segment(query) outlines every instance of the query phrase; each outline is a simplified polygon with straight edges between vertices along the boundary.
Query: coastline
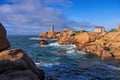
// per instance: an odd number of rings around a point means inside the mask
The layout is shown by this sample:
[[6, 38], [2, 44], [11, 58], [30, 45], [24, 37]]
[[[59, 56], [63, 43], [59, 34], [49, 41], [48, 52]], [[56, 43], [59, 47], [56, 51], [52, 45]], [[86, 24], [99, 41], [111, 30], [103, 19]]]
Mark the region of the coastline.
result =
[[57, 42], [61, 45], [67, 45], [72, 44], [76, 45], [76, 49], [80, 51], [87, 52], [85, 53], [96, 55], [100, 57], [102, 59], [100, 60], [111, 59], [119, 59], [120, 57], [120, 33], [119, 29], [117, 32], [98, 32], [100, 33], [96, 32], [83, 32], [75, 34], [74, 33], [73, 31], [69, 29], [64, 29], [66, 30], [62, 30], [57, 32], [51, 31], [53, 32], [49, 31], [51, 32], [45, 32], [41, 34], [40, 33], [40, 38], [51, 39], [57, 39]]

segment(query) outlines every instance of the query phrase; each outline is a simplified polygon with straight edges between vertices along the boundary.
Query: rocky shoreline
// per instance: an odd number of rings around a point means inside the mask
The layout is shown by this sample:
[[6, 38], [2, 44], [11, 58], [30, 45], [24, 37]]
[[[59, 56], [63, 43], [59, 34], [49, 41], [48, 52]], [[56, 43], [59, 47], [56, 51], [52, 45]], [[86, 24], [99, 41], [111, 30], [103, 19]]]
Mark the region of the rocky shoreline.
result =
[[41, 34], [40, 33], [40, 38], [53, 39], [57, 39], [58, 43], [61, 45], [65, 44], [64, 45], [74, 44], [76, 45], [76, 49], [82, 51], [87, 52], [85, 53], [96, 55], [100, 57], [102, 59], [100, 60], [111, 59], [119, 59], [120, 57], [120, 33], [119, 28], [117, 32], [101, 32], [103, 33], [91, 32], [81, 31], [80, 33], [76, 34], [75, 35], [73, 31], [69, 29], [64, 29], [66, 30], [62, 30], [57, 32], [45, 32]]
[[34, 63], [27, 55], [22, 49], [14, 48], [16, 49], [8, 49], [10, 46], [10, 44], [6, 37], [6, 31], [2, 24], [0, 22], [0, 80], [44, 80], [45, 76], [44, 75], [44, 71], [42, 69], [38, 69]]

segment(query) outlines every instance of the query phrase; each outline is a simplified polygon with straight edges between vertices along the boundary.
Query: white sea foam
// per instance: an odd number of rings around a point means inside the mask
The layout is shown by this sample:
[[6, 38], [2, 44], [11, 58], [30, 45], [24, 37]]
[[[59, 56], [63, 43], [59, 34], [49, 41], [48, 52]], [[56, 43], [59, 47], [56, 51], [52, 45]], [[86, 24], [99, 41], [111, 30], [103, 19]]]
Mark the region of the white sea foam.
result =
[[40, 67], [38, 66], [50, 67], [50, 68], [54, 66], [55, 65], [59, 65], [59, 63], [57, 62], [52, 63], [42, 62], [35, 62], [36, 66]]
[[79, 50], [75, 51], [78, 53], [76, 54], [87, 54], [85, 52], [81, 51], [77, 51]]
[[55, 43], [50, 43], [49, 46], [61, 46], [57, 43], [59, 42], [53, 42]]
[[30, 37], [32, 38], [29, 38], [29, 40], [47, 40], [44, 38], [34, 37]]
[[65, 46], [71, 48], [69, 49], [74, 48], [77, 46], [73, 45], [58, 45], [60, 44], [56, 41], [57, 42], [50, 43], [49, 46]]
[[67, 45], [70, 46], [73, 48], [76, 48], [76, 45]]
[[59, 45], [58, 42], [53, 42], [55, 43], [51, 43], [47, 46], [59, 46], [65, 49], [66, 51], [67, 49], [67, 53], [75, 53], [76, 52], [75, 47], [77, 46], [73, 45]]
[[67, 50], [67, 53], [73, 53], [77, 52], [73, 49], [69, 50]]

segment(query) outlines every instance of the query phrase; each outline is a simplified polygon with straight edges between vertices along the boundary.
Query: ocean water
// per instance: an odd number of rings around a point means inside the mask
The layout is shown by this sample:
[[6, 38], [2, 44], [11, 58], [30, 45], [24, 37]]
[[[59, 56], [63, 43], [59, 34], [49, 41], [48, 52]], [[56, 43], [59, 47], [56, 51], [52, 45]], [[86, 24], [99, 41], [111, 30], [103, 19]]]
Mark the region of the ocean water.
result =
[[[19, 48], [23, 49], [34, 62], [37, 66], [39, 68], [43, 69], [45, 72], [46, 80], [50, 80], [50, 78], [55, 78], [58, 80], [120, 80], [120, 69], [119, 67], [101, 60], [100, 61], [99, 57], [88, 54], [87, 54], [84, 52], [75, 50], [75, 45], [67, 45], [69, 46], [63, 45], [57, 45], [59, 44], [55, 41], [57, 40], [48, 40], [49, 44], [48, 46], [40, 46], [38, 43], [40, 39], [41, 38], [37, 38], [37, 36], [8, 36], [8, 38], [11, 44], [11, 48]], [[66, 54], [62, 54], [58, 53], [58, 50], [67, 50], [67, 52]]]

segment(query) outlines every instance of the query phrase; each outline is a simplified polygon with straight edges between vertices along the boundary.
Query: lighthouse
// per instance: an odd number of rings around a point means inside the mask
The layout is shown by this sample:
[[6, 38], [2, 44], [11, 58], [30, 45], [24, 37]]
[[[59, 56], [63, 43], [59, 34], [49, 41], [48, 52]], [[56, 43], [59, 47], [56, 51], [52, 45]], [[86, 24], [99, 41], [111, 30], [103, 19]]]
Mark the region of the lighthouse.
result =
[[50, 32], [54, 32], [54, 25], [51, 25], [50, 28]]

